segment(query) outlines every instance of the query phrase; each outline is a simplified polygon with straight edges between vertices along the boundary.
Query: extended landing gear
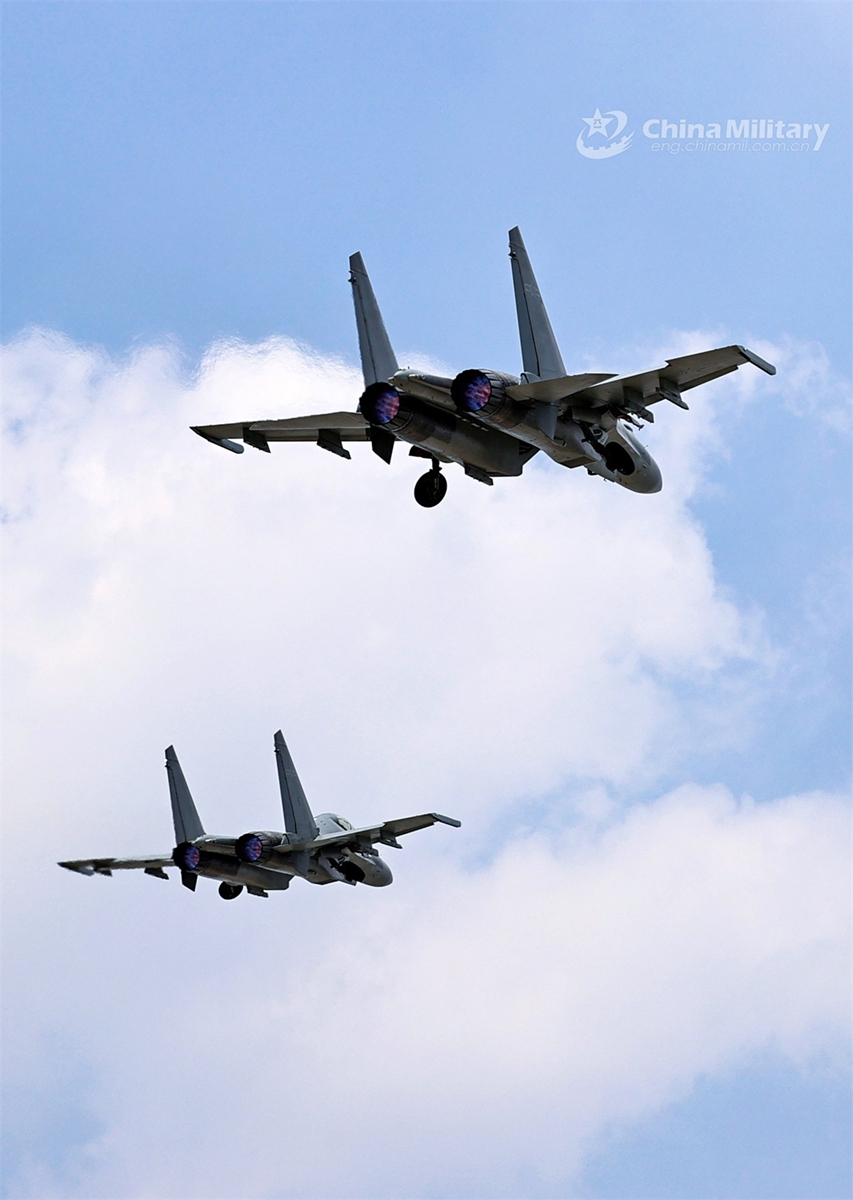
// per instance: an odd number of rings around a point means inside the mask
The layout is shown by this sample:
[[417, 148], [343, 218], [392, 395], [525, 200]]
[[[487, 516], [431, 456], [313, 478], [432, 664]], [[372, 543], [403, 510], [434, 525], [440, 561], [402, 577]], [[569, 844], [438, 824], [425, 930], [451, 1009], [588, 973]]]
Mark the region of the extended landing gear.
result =
[[227, 900], [233, 899], [240, 895], [243, 889], [242, 885], [233, 885], [226, 882], [222, 882], [218, 889], [220, 897]]
[[440, 503], [447, 491], [447, 481], [443, 474], [437, 461], [433, 459], [433, 468], [418, 479], [414, 489], [414, 496], [418, 504], [424, 507], [433, 507]]

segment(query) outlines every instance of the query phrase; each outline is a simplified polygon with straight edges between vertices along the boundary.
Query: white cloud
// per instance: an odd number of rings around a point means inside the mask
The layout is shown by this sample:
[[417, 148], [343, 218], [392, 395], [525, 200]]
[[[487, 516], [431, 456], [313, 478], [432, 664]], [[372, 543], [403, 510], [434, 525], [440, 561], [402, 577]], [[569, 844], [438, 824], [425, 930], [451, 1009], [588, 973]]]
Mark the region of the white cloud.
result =
[[[718, 593], [704, 535], [686, 513], [682, 487], [641, 499], [578, 472], [534, 464], [522, 481], [501, 481], [490, 491], [452, 471], [450, 495], [438, 511], [420, 511], [409, 490], [421, 467], [399, 451], [390, 470], [361, 445], [350, 464], [305, 445], [234, 457], [192, 437], [187, 425], [237, 415], [269, 415], [352, 406], [359, 384], [353, 370], [311, 359], [287, 342], [216, 348], [193, 381], [182, 382], [170, 352], [153, 348], [118, 366], [84, 350], [35, 337], [9, 351], [11, 420], [19, 432], [7, 458], [10, 559], [18, 585], [11, 602], [35, 704], [54, 692], [60, 670], [70, 670], [72, 688], [110, 680], [126, 704], [127, 683], [161, 687], [163, 706], [184, 711], [163, 724], [167, 739], [212, 719], [233, 722], [249, 703], [261, 719], [246, 718], [251, 729], [284, 719], [305, 738], [342, 738], [352, 769], [373, 776], [381, 794], [392, 794], [403, 778], [410, 796], [432, 793], [463, 773], [468, 807], [551, 788], [570, 772], [620, 781], [645, 770], [664, 728], [666, 756], [685, 734], [667, 679], [711, 679], [722, 665], [755, 662], [759, 643], [731, 602]], [[206, 698], [199, 722], [185, 702], [200, 693]]]
[[[602, 1123], [643, 1114], [754, 1047], [776, 1041], [791, 1055], [831, 1043], [843, 1020], [834, 1003], [845, 943], [832, 914], [844, 871], [838, 801], [817, 795], [756, 807], [736, 804], [724, 789], [686, 787], [642, 809], [614, 807], [705, 747], [742, 741], [772, 656], [758, 629], [717, 586], [708, 545], [686, 506], [717, 436], [715, 414], [741, 384], [712, 384], [690, 413], [663, 412], [651, 439], [668, 484], [658, 497], [636, 497], [588, 476], [533, 462], [522, 479], [486, 489], [451, 469], [449, 498], [436, 511], [419, 510], [409, 491], [421, 467], [398, 450], [390, 469], [359, 445], [350, 464], [307, 445], [232, 456], [191, 436], [189, 424], [353, 407], [360, 388], [356, 371], [285, 342], [217, 346], [191, 378], [168, 347], [145, 348], [121, 363], [49, 335], [29, 334], [6, 350], [7, 691], [16, 701], [6, 723], [10, 915], [25, 938], [9, 948], [21, 1081], [38, 1076], [45, 1030], [57, 1031], [95, 1072], [91, 1103], [104, 1132], [56, 1173], [45, 1160], [23, 1165], [16, 1195], [519, 1195], [522, 1180], [567, 1180]], [[282, 724], [313, 803], [363, 821], [436, 807], [464, 819], [464, 828], [415, 834], [393, 864], [399, 880], [390, 892], [294, 886], [286, 896], [223, 905], [203, 880], [196, 896], [147, 878], [81, 879], [51, 867], [56, 858], [165, 849], [170, 845], [161, 748], [174, 740], [209, 829], [235, 832], [277, 822], [271, 733]], [[525, 799], [538, 799], [547, 830], [512, 838]]]
[[786, 409], [794, 415], [810, 419], [838, 434], [849, 433], [851, 426], [851, 406], [853, 402], [850, 380], [834, 369], [824, 348], [817, 343], [806, 343], [787, 337], [777, 346], [771, 348], [778, 368], [776, 391]]
[[[771, 1046], [798, 1060], [836, 1050], [848, 1015], [847, 891], [849, 826], [845, 807], [831, 796], [811, 795], [766, 804], [736, 803], [724, 788], [685, 787], [598, 830], [584, 827], [551, 839], [536, 834], [507, 847], [490, 866], [473, 872], [448, 864], [400, 864], [414, 872], [397, 892], [300, 892], [238, 908], [147, 880], [91, 881], [98, 894], [77, 915], [90, 929], [83, 953], [51, 946], [65, 987], [62, 1021], [83, 1043], [99, 1074], [93, 1102], [107, 1129], [82, 1156], [81, 1181], [57, 1192], [55, 1179], [32, 1176], [18, 1195], [303, 1197], [563, 1194], [601, 1128], [638, 1117], [687, 1093], [693, 1080]], [[62, 902], [78, 906], [71, 892], [71, 878]]]

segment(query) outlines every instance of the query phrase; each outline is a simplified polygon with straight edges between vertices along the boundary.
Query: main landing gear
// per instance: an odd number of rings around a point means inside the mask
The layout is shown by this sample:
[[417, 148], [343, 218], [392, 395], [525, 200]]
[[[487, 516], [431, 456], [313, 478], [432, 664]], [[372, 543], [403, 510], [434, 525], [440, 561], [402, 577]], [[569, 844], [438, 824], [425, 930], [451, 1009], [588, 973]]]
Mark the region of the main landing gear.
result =
[[218, 889], [220, 897], [227, 900], [233, 899], [240, 895], [243, 890], [242, 885], [233, 885], [226, 882], [222, 882]]
[[437, 460], [433, 459], [433, 467], [418, 479], [414, 489], [414, 496], [418, 504], [424, 507], [433, 507], [439, 504], [447, 492], [447, 480], [441, 472], [440, 466]]

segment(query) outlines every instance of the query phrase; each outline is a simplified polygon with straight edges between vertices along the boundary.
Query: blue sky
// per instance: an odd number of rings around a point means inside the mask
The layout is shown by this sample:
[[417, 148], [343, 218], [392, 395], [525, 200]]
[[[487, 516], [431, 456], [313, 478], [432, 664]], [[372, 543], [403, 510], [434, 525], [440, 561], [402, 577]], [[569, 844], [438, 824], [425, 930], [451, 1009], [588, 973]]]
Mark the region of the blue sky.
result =
[[[11, 765], [11, 788], [54, 826], [51, 859], [101, 850], [92, 840], [159, 838], [160, 748], [183, 735], [205, 788], [222, 783], [205, 761], [212, 742], [241, 731], [226, 778], [236, 791], [268, 790], [259, 746], [287, 716], [322, 787], [350, 790], [360, 804], [393, 804], [412, 737], [411, 792], [446, 787], [467, 823], [458, 859], [498, 881], [515, 837], [587, 826], [605, 880], [612, 837], [630, 846], [643, 805], [665, 825], [683, 787], [700, 813], [746, 793], [801, 834], [803, 879], [817, 880], [827, 809], [778, 809], [786, 797], [835, 796], [849, 787], [850, 12], [846, 4], [703, 3], [5, 3], [3, 14], [3, 329], [11, 365], [9, 471], [15, 639], [11, 722], [22, 747], [38, 747], [43, 711], [59, 726], [65, 774]], [[778, 362], [779, 375], [717, 385], [687, 413], [666, 410], [646, 436], [667, 481], [663, 499], [597, 497], [597, 482], [539, 464], [492, 503], [459, 479], [433, 525], [414, 525], [406, 464], [353, 463], [351, 478], [297, 449], [233, 461], [180, 440], [191, 419], [256, 417], [256, 405], [356, 404], [356, 340], [346, 276], [347, 255], [362, 250], [401, 361], [415, 354], [449, 366], [520, 369], [505, 232], [520, 224], [569, 370], [632, 368], [684, 345], [744, 343]], [[129, 1076], [112, 1102], [106, 1081], [138, 1019], [133, 958], [121, 944], [121, 925], [147, 911], [146, 969], [183, 1013], [197, 1012], [217, 966], [205, 959], [197, 982], [180, 961], [201, 934], [258, 950], [297, 920], [300, 970], [332, 916], [372, 961], [383, 935], [428, 899], [437, 850], [407, 851], [388, 928], [311, 896], [222, 934], [213, 902], [210, 923], [175, 933], [174, 900], [110, 880], [111, 918], [99, 881], [52, 879], [33, 907], [15, 891], [9, 906], [32, 936], [9, 949], [10, 1013], [23, 1013], [32, 1068], [11, 1079], [19, 1100], [7, 1195], [136, 1195], [138, 1163], [172, 1152], [172, 1138], [141, 1120], [142, 1087]], [[508, 1195], [789, 1197], [849, 1195], [850, 1144], [843, 1034], [820, 1041], [809, 1022], [835, 1027], [817, 1003], [813, 1015], [734, 1031], [706, 1058], [686, 1044], [665, 1081], [639, 1071], [600, 1096], [601, 1117], [590, 1125], [565, 1094], [566, 1151], [507, 1150]], [[818, 152], [664, 153], [641, 130], [651, 117], [704, 123], [749, 117], [830, 125]], [[466, 1125], [470, 1162], [449, 1153], [443, 1178], [410, 1147], [358, 1195], [490, 1195], [489, 1138]], [[634, 144], [606, 162], [581, 157], [574, 143], [597, 107], [626, 112]], [[116, 974], [100, 1048], [88, 1035], [86, 974], [99, 946]], [[498, 659], [519, 685], [494, 684], [491, 735], [477, 723], [468, 742], [447, 727], [481, 702], [473, 684]], [[69, 1012], [31, 998], [39, 946], [53, 946]], [[313, 977], [320, 1012], [331, 1019], [347, 939], [342, 933]], [[230, 993], [205, 1019], [226, 1038], [251, 1019], [251, 991]], [[564, 681], [574, 675], [611, 717], [612, 751]], [[447, 599], [441, 580], [480, 598], [483, 627]], [[373, 704], [400, 736], [390, 757], [363, 713]], [[151, 663], [178, 662], [174, 699], [165, 700]], [[359, 1125], [356, 1083], [332, 1106], [338, 1120]], [[702, 927], [713, 941], [724, 890], [707, 894]], [[764, 1008], [746, 984], [721, 993], [720, 1003]], [[135, 1053], [155, 1053], [157, 1029], [141, 1018]], [[339, 628], [342, 611], [359, 613], [358, 651]], [[527, 612], [539, 613], [556, 651], [532, 639]], [[327, 762], [329, 737], [343, 741], [353, 769]], [[258, 575], [258, 594], [230, 576], [235, 559]], [[721, 816], [754, 847], [748, 811]], [[102, 782], [91, 788], [91, 761], [107, 730]], [[299, 990], [296, 968], [275, 980], [288, 1004]], [[518, 703], [527, 746], [516, 746], [508, 716]], [[79, 809], [56, 812], [56, 788], [67, 786]], [[551, 752], [572, 718], [585, 735]], [[671, 647], [654, 629], [657, 610], [671, 622]], [[170, 982], [158, 976], [158, 947], [168, 945]], [[129, 796], [127, 813], [110, 808], [110, 788]], [[373, 630], [373, 609], [386, 605], [387, 629]], [[395, 1118], [368, 1096], [378, 1126]], [[409, 1060], [411, 1095], [427, 1085]], [[356, 986], [351, 1009], [374, 1019]], [[180, 599], [158, 577], [178, 571]], [[171, 1194], [151, 1176], [145, 1194]], [[221, 525], [211, 530], [198, 490]], [[711, 1016], [695, 1041], [716, 1037]], [[465, 892], [472, 929], [481, 912]], [[264, 342], [282, 335], [304, 351]], [[544, 908], [569, 902], [557, 889]]]
[[[531, 243], [566, 357], [625, 338], [646, 338], [669, 327], [708, 328], [723, 322], [758, 337], [789, 329], [821, 341], [836, 360], [846, 353], [849, 228], [841, 197], [847, 178], [847, 7], [839, 4], [97, 4], [9, 4], [5, 14], [6, 330], [34, 321], [119, 350], [141, 337], [172, 335], [194, 353], [222, 334], [255, 339], [285, 330], [324, 351], [353, 353], [349, 298], [340, 285], [348, 253], [359, 247], [378, 280], [398, 343], [456, 359], [516, 363], [513, 315], [506, 299], [503, 236], [517, 221]], [[831, 122], [818, 155], [666, 158], [640, 145], [596, 171], [572, 150], [582, 119], [597, 107], [625, 109], [633, 124], [658, 115], [706, 122], [762, 113], [787, 120]]]

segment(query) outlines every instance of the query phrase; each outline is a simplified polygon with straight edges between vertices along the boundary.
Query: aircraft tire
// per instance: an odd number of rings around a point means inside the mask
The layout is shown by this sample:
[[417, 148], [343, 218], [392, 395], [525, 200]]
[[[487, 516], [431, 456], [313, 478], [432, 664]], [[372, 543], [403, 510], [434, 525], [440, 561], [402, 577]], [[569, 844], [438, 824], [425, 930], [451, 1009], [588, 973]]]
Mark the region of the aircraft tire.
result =
[[226, 900], [230, 900], [235, 898], [241, 893], [243, 889], [242, 885], [233, 885], [223, 881], [218, 888], [220, 897]]
[[443, 474], [438, 470], [433, 469], [420, 477], [417, 482], [414, 489], [414, 496], [418, 504], [424, 507], [433, 507], [440, 503], [447, 491], [447, 481]]

